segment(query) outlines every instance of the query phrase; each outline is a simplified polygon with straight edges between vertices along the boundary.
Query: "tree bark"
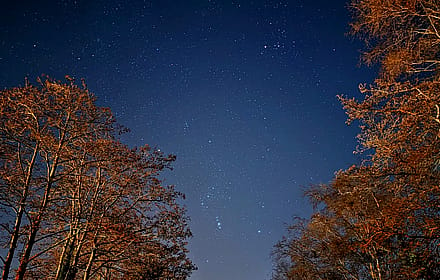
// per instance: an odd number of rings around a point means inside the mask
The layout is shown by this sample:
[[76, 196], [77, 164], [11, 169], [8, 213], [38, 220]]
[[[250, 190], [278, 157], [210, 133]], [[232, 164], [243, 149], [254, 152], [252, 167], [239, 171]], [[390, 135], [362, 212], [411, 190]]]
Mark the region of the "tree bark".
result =
[[[26, 176], [23, 192], [20, 201], [18, 210], [16, 216], [14, 227], [11, 238], [8, 253], [4, 265], [2, 276], [2, 280], [7, 280], [9, 276], [10, 269], [17, 245], [19, 237], [19, 233], [23, 216], [25, 210], [25, 206], [28, 194], [30, 181], [32, 176], [33, 169], [39, 149], [39, 143], [37, 142], [35, 146]], [[21, 157], [19, 150], [18, 152], [18, 156]], [[21, 162], [21, 159], [18, 161]]]
[[27, 267], [32, 250], [35, 243], [36, 236], [40, 228], [40, 225], [47, 207], [49, 201], [49, 197], [53, 183], [53, 179], [58, 166], [58, 162], [59, 158], [57, 154], [54, 159], [52, 167], [48, 175], [47, 185], [45, 191], [38, 215], [35, 220], [32, 224], [27, 244], [26, 243], [25, 249], [21, 258], [19, 266], [15, 280], [23, 280]]

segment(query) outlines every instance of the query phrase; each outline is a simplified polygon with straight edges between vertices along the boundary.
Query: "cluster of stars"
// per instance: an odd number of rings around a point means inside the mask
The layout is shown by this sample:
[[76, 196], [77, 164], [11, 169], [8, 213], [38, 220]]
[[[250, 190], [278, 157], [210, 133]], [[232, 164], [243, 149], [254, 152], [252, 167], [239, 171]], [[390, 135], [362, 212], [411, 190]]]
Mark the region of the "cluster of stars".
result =
[[[61, 1], [43, 9], [37, 1], [15, 7], [12, 0], [2, 11], [0, 30], [3, 40], [0, 44], [0, 80], [4, 86], [15, 86], [26, 74], [31, 80], [44, 72], [58, 79], [68, 74], [77, 78], [85, 78], [91, 90], [96, 94], [99, 105], [110, 107], [120, 122], [132, 130], [125, 139], [128, 145], [139, 146], [146, 143], [178, 156], [173, 171], [165, 174], [166, 183], [173, 184], [186, 195], [185, 204], [192, 219], [191, 226], [194, 236], [190, 243], [191, 256], [199, 267], [190, 280], [211, 279], [262, 279], [271, 266], [267, 260], [272, 246], [284, 233], [283, 225], [292, 214], [307, 213], [300, 205], [301, 186], [324, 181], [337, 169], [345, 167], [340, 149], [350, 149], [350, 144], [338, 145], [353, 136], [342, 137], [345, 117], [338, 104], [330, 108], [336, 94], [353, 92], [346, 89], [349, 79], [359, 82], [354, 70], [344, 71], [351, 62], [345, 58], [344, 30], [333, 31], [329, 26], [339, 21], [340, 12], [328, 6], [344, 6], [345, 2], [264, 0], [248, 1], [174, 1], [170, 0], [125, 2], [109, 0], [105, 1]], [[249, 259], [244, 265], [233, 259]], [[328, 118], [341, 126], [328, 125]], [[324, 144], [332, 149], [323, 151]], [[244, 267], [256, 267], [244, 272]]]

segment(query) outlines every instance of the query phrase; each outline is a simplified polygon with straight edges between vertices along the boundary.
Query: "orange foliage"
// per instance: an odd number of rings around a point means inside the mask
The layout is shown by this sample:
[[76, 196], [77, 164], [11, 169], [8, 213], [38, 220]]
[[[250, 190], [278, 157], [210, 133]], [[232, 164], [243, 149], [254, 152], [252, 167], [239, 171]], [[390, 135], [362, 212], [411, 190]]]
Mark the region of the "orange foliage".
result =
[[187, 257], [186, 239], [190, 237], [185, 210], [176, 201], [183, 196], [171, 186], [163, 186], [157, 176], [176, 159], [173, 155], [166, 156], [147, 146], [136, 149], [130, 149], [118, 141], [115, 135], [120, 131], [109, 109], [96, 106], [94, 98], [83, 82], [81, 87], [75, 85], [73, 79], [66, 77], [68, 83], [63, 83], [47, 78], [39, 81], [39, 86], [33, 86], [26, 82], [26, 86], [3, 90], [0, 95], [0, 209], [5, 218], [0, 237], [7, 250], [2, 278], [6, 280], [13, 276], [18, 279], [186, 279], [195, 267]]
[[420, 0], [354, 0], [351, 6], [354, 16], [352, 31], [366, 41], [367, 49], [364, 58], [367, 63], [379, 62], [381, 66], [381, 73], [372, 86], [361, 85], [359, 90], [366, 95], [362, 101], [339, 97], [348, 115], [348, 123], [359, 121], [361, 130], [359, 135], [360, 151], [368, 154], [362, 163], [338, 172], [330, 184], [313, 187], [307, 194], [315, 206], [315, 213], [307, 222], [295, 223], [290, 232], [275, 248], [277, 267], [274, 279], [440, 279], [440, 208], [440, 77], [439, 59], [440, 51], [440, 5], [438, 1]]

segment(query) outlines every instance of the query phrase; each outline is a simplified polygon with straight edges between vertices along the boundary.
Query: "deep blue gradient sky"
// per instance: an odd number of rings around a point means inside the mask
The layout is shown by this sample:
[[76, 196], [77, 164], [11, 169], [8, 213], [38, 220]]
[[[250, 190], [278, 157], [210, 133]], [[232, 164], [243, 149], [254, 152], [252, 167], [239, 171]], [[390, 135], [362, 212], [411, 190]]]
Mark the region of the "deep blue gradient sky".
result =
[[285, 234], [285, 223], [289, 223], [293, 215], [308, 216], [311, 208], [302, 197], [302, 191], [307, 185], [328, 182], [336, 171], [347, 167], [357, 160], [351, 151], [355, 150], [357, 128], [344, 125], [346, 117], [336, 97], [337, 93], [358, 97], [357, 84], [372, 81], [372, 70], [358, 66], [361, 43], [345, 35], [350, 20], [346, 0], [288, 1], [189, 0], [125, 1], [107, 0], [93, 1], [8, 1], [0, 8], [0, 88], [22, 85], [26, 75], [32, 81], [43, 73], [62, 80], [65, 74], [78, 78], [84, 78], [102, 106], [110, 107], [120, 122], [131, 129], [131, 133], [123, 137], [123, 141], [133, 147], [146, 143], [178, 156], [174, 170], [165, 174], [166, 183], [174, 185], [187, 196], [184, 202], [187, 207], [194, 236], [190, 241], [190, 255], [198, 268], [190, 280], [269, 280], [271, 273], [271, 247]]

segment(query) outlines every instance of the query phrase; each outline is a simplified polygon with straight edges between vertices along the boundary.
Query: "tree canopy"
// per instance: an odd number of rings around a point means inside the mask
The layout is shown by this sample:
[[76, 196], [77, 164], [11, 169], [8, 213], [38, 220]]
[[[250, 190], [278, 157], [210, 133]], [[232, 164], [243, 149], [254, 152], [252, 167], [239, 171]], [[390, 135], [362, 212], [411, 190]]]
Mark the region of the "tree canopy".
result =
[[352, 34], [363, 39], [367, 48], [363, 56], [364, 62], [380, 64], [380, 73], [372, 85], [359, 85], [364, 98], [360, 101], [342, 96], [339, 97], [348, 115], [348, 123], [356, 121], [360, 124], [359, 151], [365, 155], [363, 161], [345, 170], [339, 170], [330, 184], [311, 187], [306, 194], [314, 206], [315, 211], [309, 219], [297, 219], [289, 229], [289, 234], [276, 245], [274, 252], [275, 266], [274, 279], [440, 279], [440, 114], [440, 70], [439, 66], [440, 58], [440, 5], [437, 1], [405, 0], [354, 0], [350, 6], [353, 15]]
[[118, 140], [117, 135], [124, 130], [115, 120], [110, 110], [96, 105], [94, 96], [89, 91], [84, 82], [79, 87], [70, 76], [65, 83], [48, 78], [39, 79], [35, 86], [26, 81], [25, 86], [2, 90], [0, 94], [0, 209], [2, 218], [0, 236], [0, 242], [4, 250], [2, 279], [96, 279], [186, 279], [195, 268], [187, 256], [186, 241], [191, 235], [185, 210], [179, 203], [184, 196], [171, 186], [163, 185], [158, 176], [165, 168], [170, 168], [176, 156], [167, 155], [147, 145], [139, 148], [129, 148]]

